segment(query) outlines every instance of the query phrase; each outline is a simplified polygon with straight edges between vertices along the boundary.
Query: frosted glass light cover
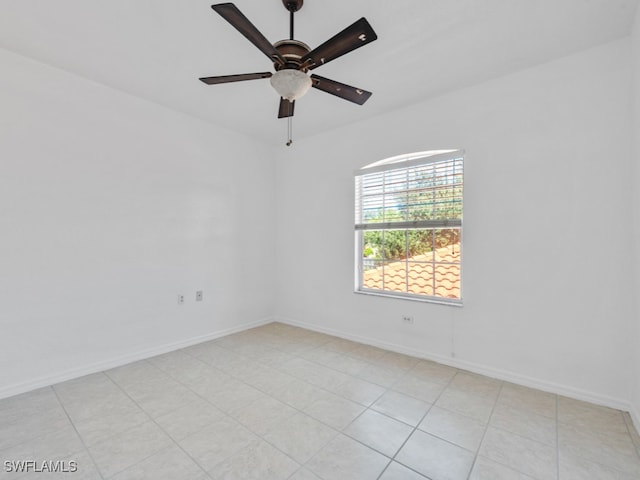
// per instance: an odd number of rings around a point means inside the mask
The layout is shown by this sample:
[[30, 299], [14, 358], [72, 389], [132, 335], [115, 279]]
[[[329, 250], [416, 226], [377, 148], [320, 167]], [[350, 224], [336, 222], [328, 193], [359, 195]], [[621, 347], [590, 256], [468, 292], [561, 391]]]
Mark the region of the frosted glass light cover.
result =
[[286, 69], [275, 72], [272, 76], [270, 80], [272, 86], [280, 96], [290, 101], [291, 102], [303, 96], [312, 86], [312, 82], [309, 76], [300, 71], [292, 69]]

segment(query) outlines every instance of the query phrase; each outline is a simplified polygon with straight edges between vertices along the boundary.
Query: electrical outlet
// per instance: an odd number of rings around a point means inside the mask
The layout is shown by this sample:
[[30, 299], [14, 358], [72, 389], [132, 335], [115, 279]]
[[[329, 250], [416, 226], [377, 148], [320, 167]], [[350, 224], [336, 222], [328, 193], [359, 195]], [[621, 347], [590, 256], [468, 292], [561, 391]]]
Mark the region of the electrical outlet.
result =
[[178, 294], [178, 304], [180, 305], [184, 304], [185, 299], [184, 295], [180, 294]]
[[412, 316], [404, 315], [406, 316], [402, 316], [402, 319], [403, 323], [408, 324], [412, 324], [414, 323], [414, 319], [413, 316]]
[[203, 291], [201, 290], [197, 291], [196, 292], [196, 301], [202, 301], [203, 299]]

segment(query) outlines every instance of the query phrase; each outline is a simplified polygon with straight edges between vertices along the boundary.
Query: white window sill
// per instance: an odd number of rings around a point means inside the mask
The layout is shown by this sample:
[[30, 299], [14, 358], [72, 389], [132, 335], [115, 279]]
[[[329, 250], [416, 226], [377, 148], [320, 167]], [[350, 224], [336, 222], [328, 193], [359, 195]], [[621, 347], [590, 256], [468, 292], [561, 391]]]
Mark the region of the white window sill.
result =
[[427, 297], [414, 295], [394, 293], [387, 293], [379, 291], [367, 290], [354, 290], [354, 293], [363, 295], [383, 297], [401, 300], [418, 301], [416, 302], [429, 303], [457, 307], [463, 307], [462, 299], [442, 299], [435, 297]]

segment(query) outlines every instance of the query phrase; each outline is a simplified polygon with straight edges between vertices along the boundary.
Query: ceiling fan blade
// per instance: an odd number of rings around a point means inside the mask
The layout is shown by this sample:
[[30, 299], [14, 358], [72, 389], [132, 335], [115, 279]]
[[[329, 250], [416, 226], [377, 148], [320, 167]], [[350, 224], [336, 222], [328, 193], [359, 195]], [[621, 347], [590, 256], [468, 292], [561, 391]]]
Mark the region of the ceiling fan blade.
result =
[[214, 10], [226, 20], [252, 43], [273, 61], [283, 65], [285, 64], [285, 60], [275, 48], [264, 36], [242, 13], [233, 3], [223, 3], [212, 5], [212, 9]]
[[313, 74], [311, 75], [312, 87], [331, 94], [360, 105], [364, 104], [371, 96], [372, 92], [364, 90]]
[[242, 74], [207, 77], [198, 78], [204, 83], [210, 85], [228, 83], [249, 80], [268, 78], [273, 75], [269, 72], [264, 72], [260, 73]]
[[321, 66], [339, 57], [371, 42], [378, 38], [368, 21], [363, 17], [330, 39], [308, 53], [302, 57], [301, 61], [303, 65], [309, 61], [308, 68], [313, 69]]
[[291, 102], [281, 96], [279, 108], [278, 118], [283, 118], [292, 117], [294, 114], [295, 101]]

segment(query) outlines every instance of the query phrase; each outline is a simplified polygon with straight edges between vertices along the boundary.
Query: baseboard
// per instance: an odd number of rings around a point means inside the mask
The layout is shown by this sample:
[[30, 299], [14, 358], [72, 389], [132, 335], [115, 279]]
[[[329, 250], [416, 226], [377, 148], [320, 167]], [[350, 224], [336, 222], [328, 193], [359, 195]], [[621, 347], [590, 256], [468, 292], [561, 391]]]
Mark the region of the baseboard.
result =
[[83, 376], [104, 371], [134, 362], [159, 355], [235, 333], [270, 323], [275, 320], [271, 317], [245, 323], [235, 327], [220, 330], [203, 335], [135, 352], [104, 361], [98, 362], [67, 370], [51, 375], [40, 377], [0, 388], [0, 399], [16, 395]]
[[352, 334], [348, 332], [328, 328], [283, 317], [277, 317], [276, 321], [287, 324], [369, 345], [431, 361], [516, 384], [568, 397], [575, 399], [624, 411], [629, 411], [637, 428], [640, 424], [640, 417], [637, 413], [633, 414], [630, 403], [619, 399], [523, 375], [510, 371], [499, 369], [455, 358], [448, 357], [407, 347], [373, 338]]

